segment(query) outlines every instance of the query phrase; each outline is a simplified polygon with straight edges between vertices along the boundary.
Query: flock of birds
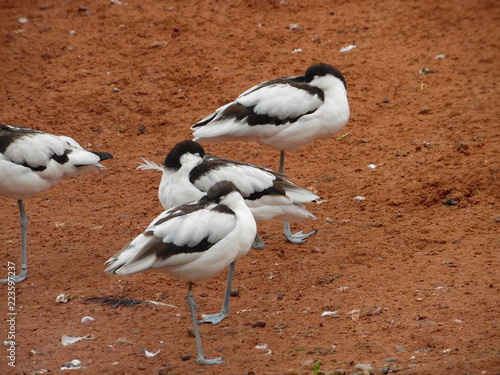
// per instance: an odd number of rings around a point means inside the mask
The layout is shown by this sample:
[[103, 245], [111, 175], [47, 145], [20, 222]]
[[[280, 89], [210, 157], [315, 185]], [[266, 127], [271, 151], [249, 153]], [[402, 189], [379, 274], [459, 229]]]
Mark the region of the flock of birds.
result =
[[[174, 146], [161, 166], [145, 159], [139, 168], [157, 170], [163, 173], [157, 194], [164, 211], [138, 236], [105, 263], [107, 273], [121, 275], [153, 270], [188, 283], [187, 299], [194, 325], [197, 349], [197, 362], [201, 364], [223, 363], [222, 358], [206, 359], [203, 352], [198, 324], [203, 323], [217, 324], [228, 315], [231, 285], [236, 261], [245, 255], [252, 247], [262, 249], [264, 244], [257, 235], [257, 224], [264, 220], [275, 219], [284, 220], [284, 235], [290, 242], [301, 243], [316, 232], [290, 234], [289, 221], [300, 221], [315, 217], [306, 209], [305, 204], [320, 199], [317, 195], [288, 181], [284, 174], [284, 152], [295, 150], [317, 139], [327, 137], [339, 132], [350, 118], [345, 79], [338, 69], [328, 64], [321, 63], [310, 66], [303, 75], [273, 79], [257, 85], [245, 91], [235, 100], [221, 107], [192, 127], [194, 140], [183, 141]], [[86, 173], [98, 173], [103, 167], [99, 162], [112, 158], [112, 154], [85, 150], [70, 137], [52, 135], [28, 128], [0, 124], [0, 195], [18, 200], [22, 233], [21, 246], [21, 273], [7, 280], [18, 282], [27, 278], [27, 218], [22, 201], [53, 186], [63, 179]], [[220, 142], [225, 141], [255, 141], [281, 151], [278, 172], [243, 162], [229, 160], [206, 154], [199, 142]], [[198, 322], [191, 283], [203, 281], [218, 274], [227, 267], [229, 269], [223, 306], [220, 313], [206, 316]]]

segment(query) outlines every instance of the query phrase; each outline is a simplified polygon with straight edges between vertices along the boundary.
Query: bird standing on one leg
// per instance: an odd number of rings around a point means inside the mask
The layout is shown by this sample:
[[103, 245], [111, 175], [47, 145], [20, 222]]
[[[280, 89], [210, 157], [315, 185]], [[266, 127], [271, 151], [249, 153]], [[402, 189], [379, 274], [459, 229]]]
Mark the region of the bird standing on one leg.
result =
[[[347, 95], [346, 82], [341, 72], [329, 64], [319, 63], [309, 67], [303, 75], [273, 79], [259, 84], [245, 91], [235, 100], [219, 108], [213, 113], [191, 127], [195, 141], [206, 142], [241, 141], [255, 141], [280, 151], [279, 173], [284, 173], [285, 151], [295, 150], [317, 139], [329, 137], [339, 132], [348, 121], [350, 113]], [[287, 222], [285, 222], [284, 233], [294, 241]], [[297, 233], [299, 242], [301, 236]]]
[[[296, 222], [315, 217], [306, 209], [305, 203], [314, 202], [320, 198], [308, 190], [300, 187], [285, 179], [282, 174], [257, 166], [242, 162], [219, 158], [212, 155], [206, 154], [202, 146], [196, 142], [189, 140], [177, 143], [167, 155], [163, 167], [146, 160], [137, 169], [152, 169], [161, 171], [163, 175], [158, 191], [158, 197], [164, 209], [168, 209], [176, 205], [200, 198], [215, 183], [222, 180], [232, 181], [240, 191], [258, 224], [263, 221], [273, 219]], [[316, 232], [307, 233], [298, 235], [293, 239], [287, 237], [288, 240], [301, 243]], [[252, 247], [262, 249], [265, 244], [257, 237]]]
[[194, 325], [198, 355], [197, 362], [201, 364], [212, 364], [223, 363], [222, 358], [206, 359], [203, 352], [198, 326], [192, 289], [192, 283], [202, 281], [214, 276], [229, 266], [228, 278], [223, 306], [221, 313], [207, 316], [202, 322], [209, 322], [216, 324], [226, 317], [229, 311], [229, 297], [232, 277], [236, 260], [246, 255], [256, 234], [256, 223], [250, 211], [244, 202], [240, 192], [232, 182], [222, 181], [212, 186], [200, 200], [174, 207], [162, 213], [150, 224], [146, 230], [106, 262], [108, 273], [122, 275], [146, 271], [154, 271], [168, 275], [188, 283], [187, 299]]
[[[31, 197], [53, 186], [63, 179], [89, 173], [97, 174], [99, 170], [105, 168], [98, 162], [112, 158], [112, 154], [85, 150], [74, 140], [65, 136], [58, 136], [27, 128], [0, 124], [0, 195], [17, 199], [20, 211], [22, 235], [21, 244], [21, 273], [13, 277], [11, 281], [19, 282], [25, 279], [28, 273], [27, 264], [27, 226], [28, 220], [24, 209], [23, 200]], [[4, 279], [0, 282], [5, 282], [11, 279]]]
[[[339, 132], [347, 122], [350, 114], [347, 96], [346, 82], [341, 72], [329, 64], [319, 63], [308, 68], [304, 75], [278, 78], [258, 84], [244, 92], [234, 101], [223, 106], [199, 122], [192, 126], [194, 141], [207, 142], [240, 141], [255, 141], [278, 150], [284, 155], [285, 151], [295, 150], [319, 138], [326, 138]], [[278, 171], [284, 173], [284, 157]]]

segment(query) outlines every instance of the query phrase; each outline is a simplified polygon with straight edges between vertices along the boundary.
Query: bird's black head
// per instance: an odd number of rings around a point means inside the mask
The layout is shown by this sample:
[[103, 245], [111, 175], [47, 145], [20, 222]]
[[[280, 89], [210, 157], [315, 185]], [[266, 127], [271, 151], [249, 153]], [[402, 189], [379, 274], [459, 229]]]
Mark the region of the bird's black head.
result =
[[320, 76], [318, 77], [325, 76], [330, 74], [336, 77], [342, 81], [346, 88], [346, 82], [344, 77], [340, 71], [336, 68], [329, 64], [323, 63], [319, 63], [311, 66], [306, 70], [305, 74], [305, 78], [306, 82], [311, 82], [315, 77]]
[[187, 153], [195, 154], [198, 153], [202, 158], [205, 154], [203, 147], [198, 143], [191, 140], [188, 140], [177, 143], [167, 155], [164, 164], [165, 168], [169, 168], [177, 170], [181, 168], [180, 160], [182, 156]]
[[208, 199], [213, 200], [211, 201], [219, 202], [222, 197], [227, 195], [232, 192], [239, 192], [238, 188], [233, 184], [235, 183], [228, 181], [225, 180], [218, 182], [215, 184], [208, 190], [206, 195]]

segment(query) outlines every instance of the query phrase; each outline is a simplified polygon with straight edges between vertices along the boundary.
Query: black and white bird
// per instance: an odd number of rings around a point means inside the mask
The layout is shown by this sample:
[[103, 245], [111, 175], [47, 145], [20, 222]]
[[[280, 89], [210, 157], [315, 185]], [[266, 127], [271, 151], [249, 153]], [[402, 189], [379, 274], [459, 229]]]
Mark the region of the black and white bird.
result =
[[[310, 191], [300, 187], [285, 179], [282, 174], [265, 168], [241, 162], [220, 158], [207, 154], [199, 143], [189, 140], [177, 143], [167, 155], [163, 167], [145, 159], [143, 163], [137, 168], [146, 170], [151, 169], [163, 172], [158, 191], [158, 197], [163, 208], [167, 209], [180, 204], [200, 198], [215, 183], [222, 180], [232, 181], [240, 191], [258, 224], [264, 220], [277, 219], [285, 221], [284, 233], [287, 240], [296, 243], [303, 243], [307, 237], [313, 235], [315, 231], [304, 234], [300, 232], [292, 235], [288, 222], [298, 222], [309, 218], [316, 219], [305, 207], [305, 203], [318, 201], [319, 197]], [[253, 248], [263, 249], [264, 244], [257, 236]]]
[[[203, 353], [198, 324], [208, 322], [216, 324], [228, 315], [231, 284], [236, 260], [246, 255], [256, 234], [256, 223], [237, 188], [232, 182], [222, 181], [212, 186], [199, 200], [174, 207], [162, 213], [150, 224], [146, 230], [105, 263], [108, 267], [105, 271], [111, 274], [123, 275], [146, 271], [156, 271], [188, 283], [188, 291], [187, 298], [194, 326], [198, 355], [197, 362], [201, 364], [210, 364], [223, 363], [222, 358], [206, 359]], [[224, 301], [221, 313], [205, 316], [201, 322], [197, 322], [196, 311], [196, 304], [193, 297], [192, 283], [206, 280], [216, 275], [229, 265], [229, 270]]]
[[[80, 175], [84, 173], [90, 173], [97, 174], [104, 166], [98, 162], [112, 158], [112, 154], [85, 150], [74, 140], [66, 136], [58, 136], [27, 128], [0, 124], [0, 195], [18, 200], [22, 233], [21, 248], [21, 272], [11, 279], [16, 282], [24, 280], [27, 276], [27, 226], [28, 220], [24, 209], [23, 200], [29, 198], [50, 188], [63, 179]], [[0, 281], [5, 282], [10, 279]]]
[[350, 113], [347, 95], [346, 82], [341, 72], [330, 64], [319, 63], [309, 67], [303, 75], [273, 79], [259, 84], [242, 93], [236, 100], [221, 107], [205, 118], [192, 126], [194, 141], [207, 142], [240, 141], [255, 141], [281, 151], [279, 169], [282, 174], [284, 169], [284, 152], [295, 150], [319, 138], [326, 138], [339, 132], [348, 121]]

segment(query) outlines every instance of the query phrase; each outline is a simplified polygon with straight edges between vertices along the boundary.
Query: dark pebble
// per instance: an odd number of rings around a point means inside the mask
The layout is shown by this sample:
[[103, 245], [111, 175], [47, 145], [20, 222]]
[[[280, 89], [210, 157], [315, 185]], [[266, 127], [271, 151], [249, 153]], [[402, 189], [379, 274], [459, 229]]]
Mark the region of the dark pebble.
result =
[[258, 321], [252, 325], [254, 326], [252, 327], [257, 328], [262, 328], [266, 326], [266, 322], [262, 321]]
[[183, 354], [181, 357], [181, 358], [183, 361], [187, 361], [187, 360], [191, 359], [191, 355], [189, 354]]

